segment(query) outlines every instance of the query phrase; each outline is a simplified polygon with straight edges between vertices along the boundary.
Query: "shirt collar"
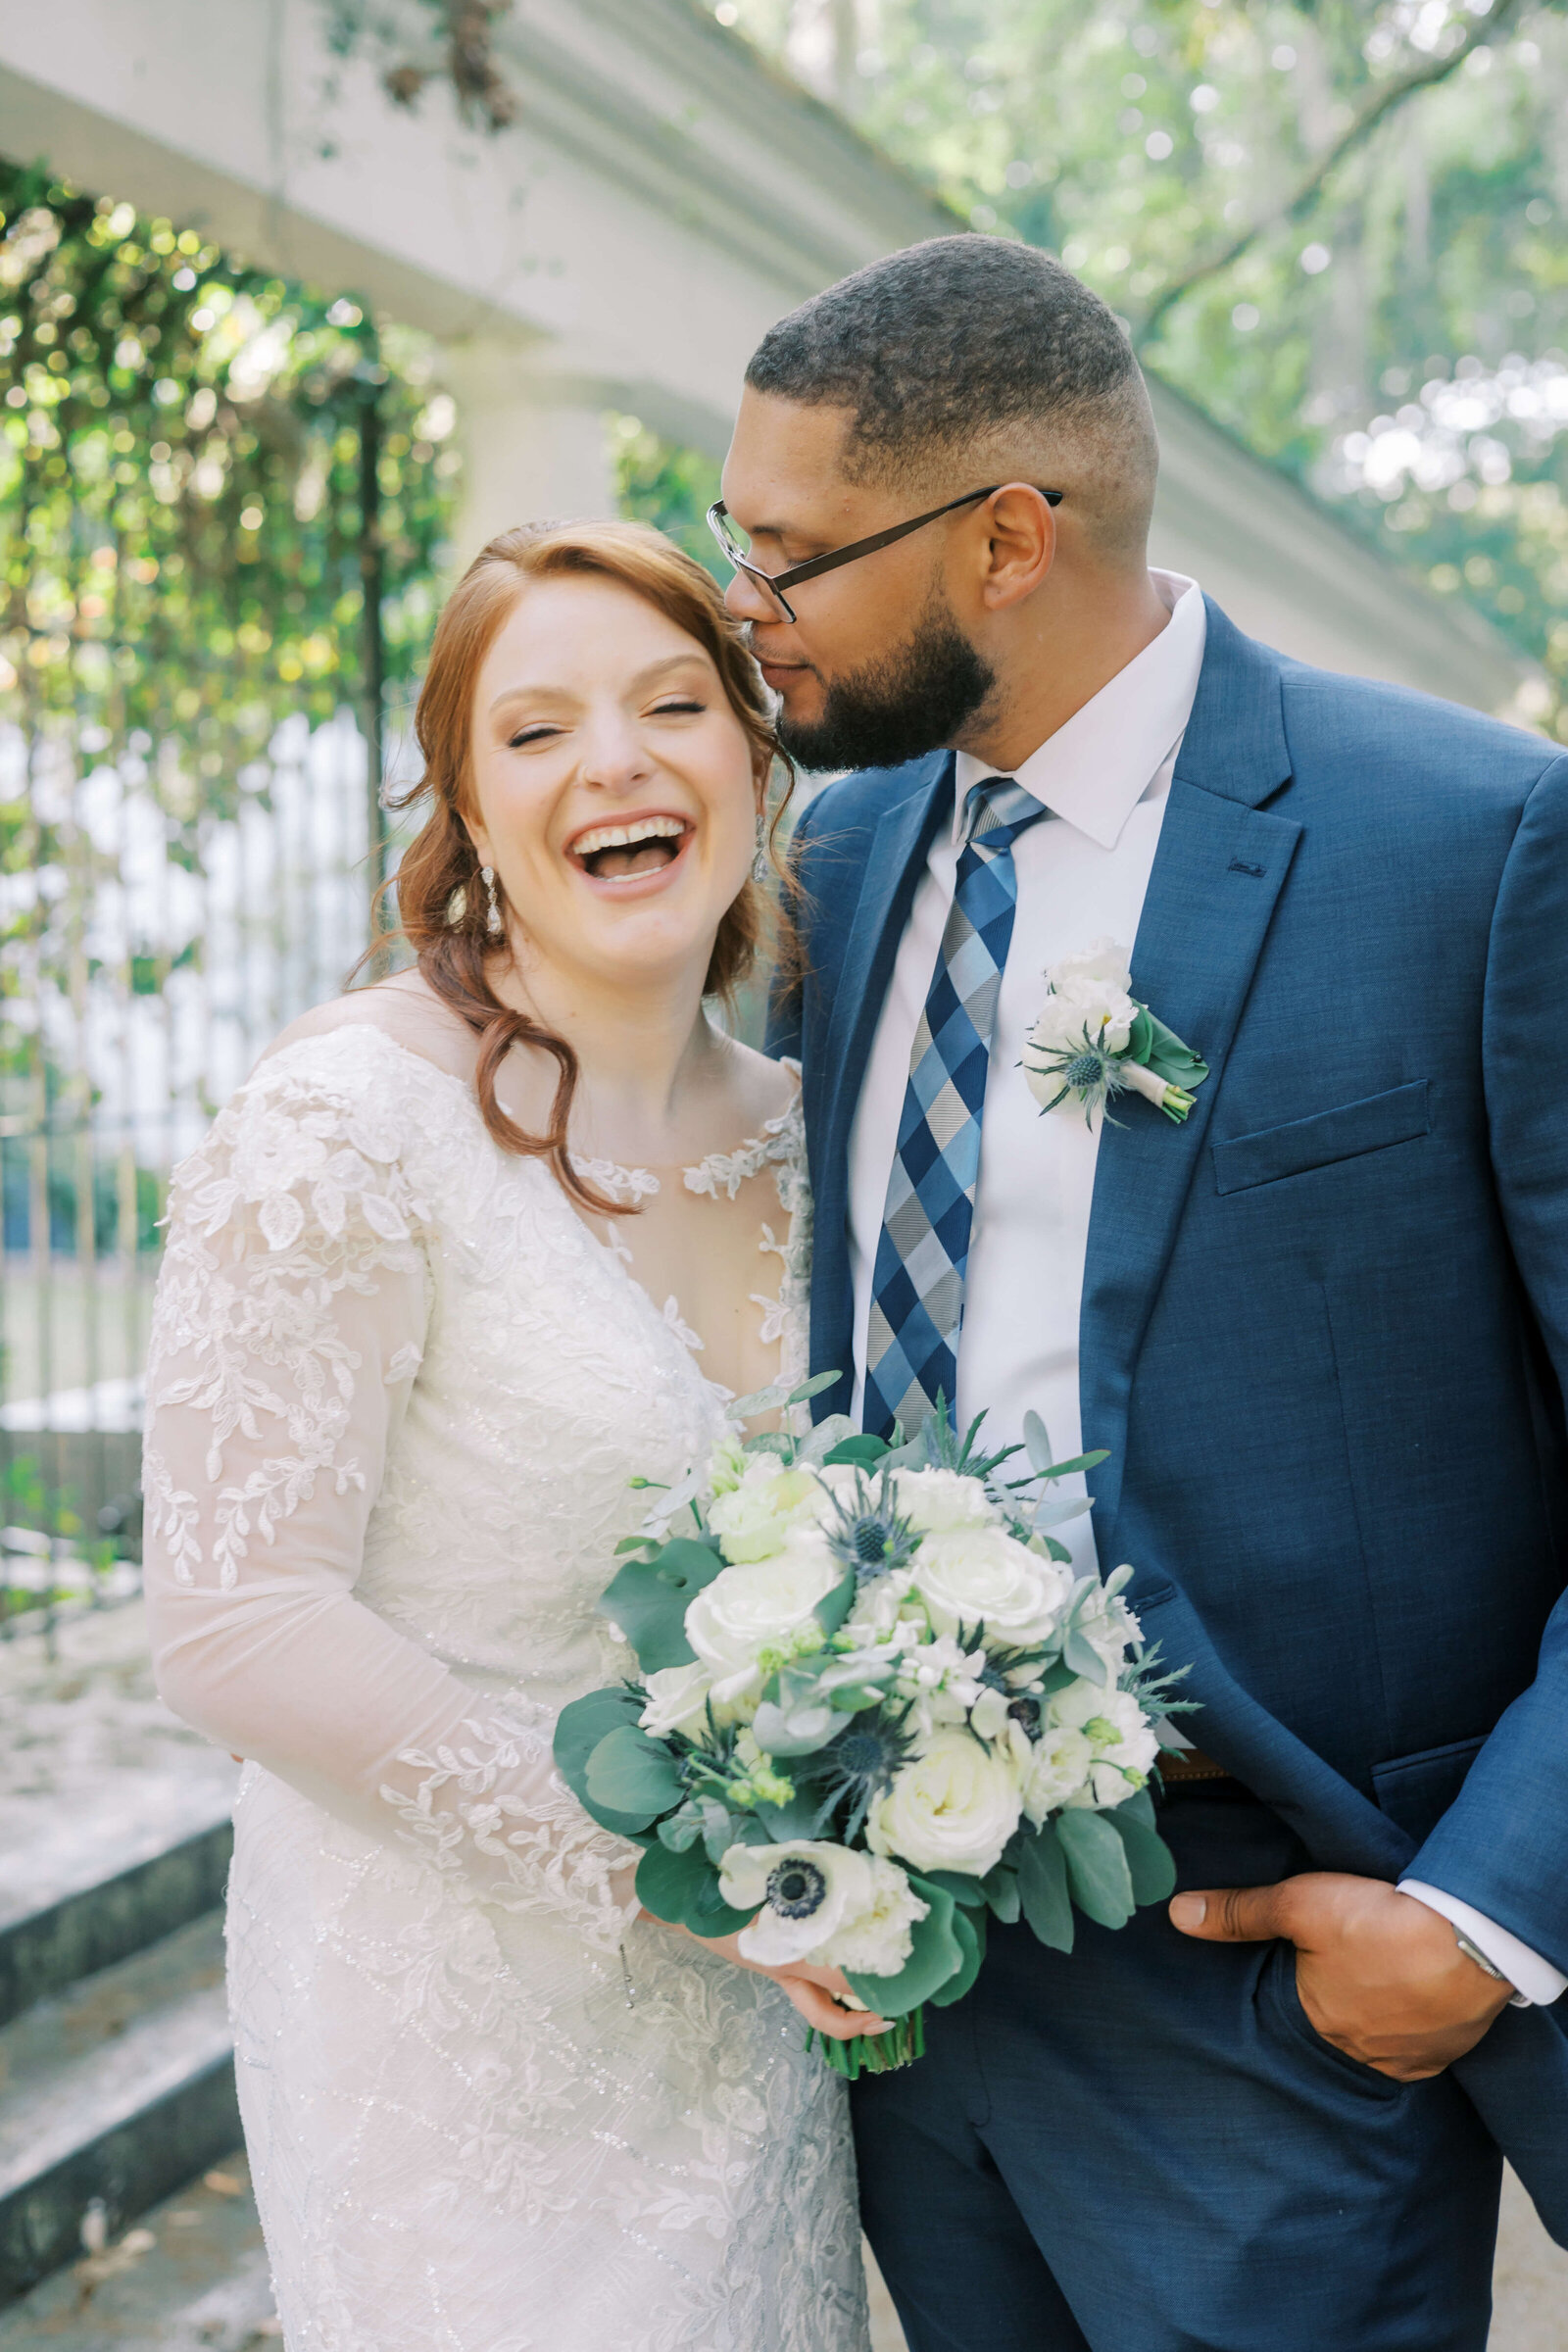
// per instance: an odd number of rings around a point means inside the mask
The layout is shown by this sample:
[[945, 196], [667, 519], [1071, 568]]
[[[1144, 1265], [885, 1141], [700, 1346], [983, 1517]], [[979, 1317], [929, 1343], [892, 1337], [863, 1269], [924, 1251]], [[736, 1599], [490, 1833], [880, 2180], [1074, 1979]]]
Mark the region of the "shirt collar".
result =
[[[1195, 582], [1183, 575], [1152, 568], [1150, 576], [1172, 616], [1160, 633], [1013, 771], [1014, 779], [1050, 809], [1106, 851], [1114, 848], [1132, 811], [1178, 746], [1192, 711], [1207, 635], [1205, 607]], [[973, 786], [998, 771], [962, 751], [956, 761], [955, 839], [958, 838], [965, 799]]]

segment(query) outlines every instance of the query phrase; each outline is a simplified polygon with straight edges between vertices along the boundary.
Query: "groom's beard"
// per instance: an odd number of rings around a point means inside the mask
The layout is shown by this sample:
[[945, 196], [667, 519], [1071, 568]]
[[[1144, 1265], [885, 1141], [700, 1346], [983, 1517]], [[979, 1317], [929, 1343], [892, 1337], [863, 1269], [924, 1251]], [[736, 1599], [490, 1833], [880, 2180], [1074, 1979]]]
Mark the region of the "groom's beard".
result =
[[940, 597], [933, 597], [906, 643], [848, 675], [826, 683], [822, 714], [812, 723], [792, 722], [781, 713], [776, 728], [785, 753], [808, 772], [897, 765], [950, 743], [990, 698], [996, 683], [995, 673], [964, 636]]

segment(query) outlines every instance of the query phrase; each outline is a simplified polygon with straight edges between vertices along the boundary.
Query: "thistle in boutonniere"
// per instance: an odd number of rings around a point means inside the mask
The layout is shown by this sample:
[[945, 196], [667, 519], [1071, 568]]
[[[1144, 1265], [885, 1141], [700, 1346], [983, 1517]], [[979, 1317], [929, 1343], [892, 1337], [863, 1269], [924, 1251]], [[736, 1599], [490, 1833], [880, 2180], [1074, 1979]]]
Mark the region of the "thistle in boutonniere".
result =
[[1048, 1112], [1067, 1102], [1082, 1106], [1086, 1124], [1092, 1125], [1097, 1109], [1108, 1117], [1108, 1099], [1121, 1091], [1137, 1092], [1177, 1124], [1185, 1121], [1194, 1105], [1195, 1093], [1208, 1075], [1208, 1065], [1130, 994], [1131, 975], [1125, 951], [1106, 938], [1086, 951], [1061, 959], [1047, 969], [1048, 997], [1027, 1038], [1022, 1065], [1032, 1094]]

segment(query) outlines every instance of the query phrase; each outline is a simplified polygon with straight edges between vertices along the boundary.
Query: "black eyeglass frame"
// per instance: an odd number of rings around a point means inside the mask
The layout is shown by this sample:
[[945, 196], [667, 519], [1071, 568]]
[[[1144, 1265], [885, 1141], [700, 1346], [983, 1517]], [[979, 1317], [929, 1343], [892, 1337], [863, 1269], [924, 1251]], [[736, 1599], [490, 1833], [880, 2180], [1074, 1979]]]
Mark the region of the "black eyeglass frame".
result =
[[[798, 619], [783, 591], [887, 547], [945, 514], [990, 497], [1007, 484], [996, 484], [965, 494], [920, 515], [827, 554], [770, 575], [739, 554], [724, 531], [729, 513], [722, 499], [714, 502], [707, 512], [707, 522], [723, 555], [736, 571], [745, 573], [776, 601], [787, 621], [794, 624]], [[1063, 492], [1046, 488], [1040, 493], [1053, 508], [1062, 503]]]

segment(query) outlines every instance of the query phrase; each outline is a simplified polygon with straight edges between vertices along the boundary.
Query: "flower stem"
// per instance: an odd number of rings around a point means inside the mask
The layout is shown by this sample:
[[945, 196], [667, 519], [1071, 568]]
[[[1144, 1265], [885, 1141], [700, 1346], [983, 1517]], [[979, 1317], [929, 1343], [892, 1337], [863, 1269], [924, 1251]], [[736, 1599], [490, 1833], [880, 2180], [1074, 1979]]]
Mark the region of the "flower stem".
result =
[[816, 2045], [830, 2069], [851, 2082], [863, 2074], [884, 2074], [910, 2064], [925, 2054], [923, 2007], [917, 2007], [904, 2017], [894, 2020], [885, 2033], [873, 2035], [857, 2035], [845, 2041], [821, 2035], [813, 2029], [808, 2029], [806, 2046], [808, 2051]]
[[1177, 1123], [1184, 1122], [1194, 1106], [1195, 1097], [1178, 1086], [1166, 1083], [1152, 1068], [1120, 1055], [1114, 1063], [1120, 1085], [1141, 1095]]

